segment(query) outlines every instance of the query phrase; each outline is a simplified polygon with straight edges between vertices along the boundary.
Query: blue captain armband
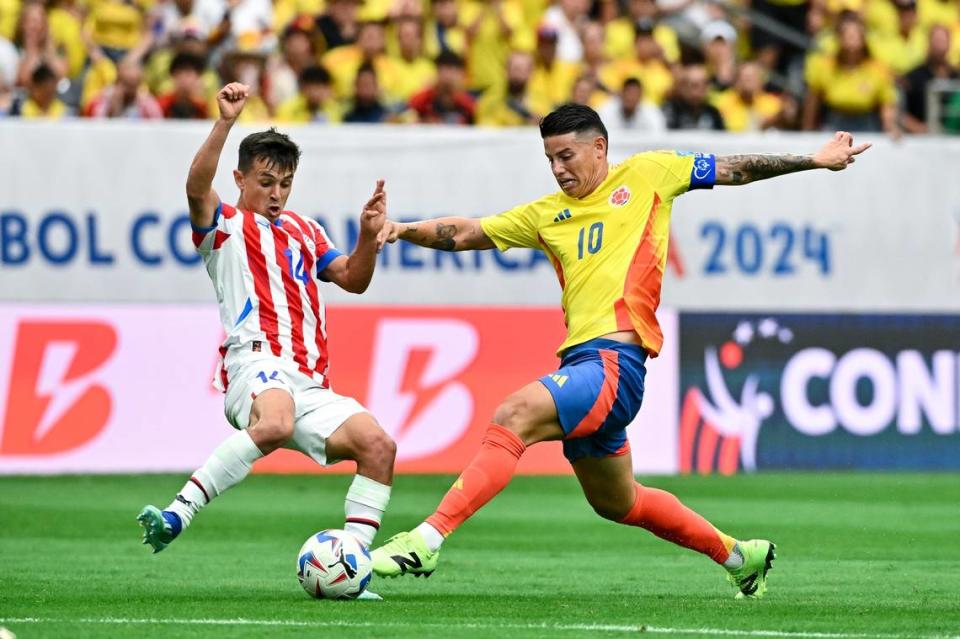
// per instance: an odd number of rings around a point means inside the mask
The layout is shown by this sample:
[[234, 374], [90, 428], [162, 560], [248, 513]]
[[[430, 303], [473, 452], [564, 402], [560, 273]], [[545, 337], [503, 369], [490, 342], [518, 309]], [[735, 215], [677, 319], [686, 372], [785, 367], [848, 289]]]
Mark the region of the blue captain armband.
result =
[[693, 155], [694, 159], [690, 177], [690, 190], [699, 189], [710, 189], [716, 184], [716, 158], [714, 154], [707, 154], [697, 153]]
[[710, 189], [716, 184], [716, 158], [714, 154], [710, 154], [687, 152], [676, 152], [680, 156], [692, 156], [694, 159], [690, 177], [690, 183], [689, 190], [702, 189]]

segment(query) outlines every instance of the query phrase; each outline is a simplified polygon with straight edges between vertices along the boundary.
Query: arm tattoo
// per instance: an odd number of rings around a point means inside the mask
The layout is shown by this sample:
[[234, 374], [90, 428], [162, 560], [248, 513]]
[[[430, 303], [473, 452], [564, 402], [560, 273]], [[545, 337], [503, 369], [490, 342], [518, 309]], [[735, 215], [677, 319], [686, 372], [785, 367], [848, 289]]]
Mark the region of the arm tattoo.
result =
[[773, 154], [747, 154], [738, 155], [721, 156], [717, 158], [717, 184], [728, 185], [738, 185], [782, 175], [789, 173], [817, 168], [811, 155]]
[[437, 223], [435, 232], [431, 233], [425, 229], [422, 233], [420, 230], [421, 223], [408, 225], [400, 234], [401, 239], [407, 240], [419, 245], [439, 250], [450, 251], [456, 250], [456, 244], [455, 237], [457, 233], [457, 226], [454, 224], [449, 224]]
[[438, 222], [436, 229], [436, 235], [437, 239], [429, 246], [432, 248], [447, 251], [454, 251], [456, 246], [455, 238], [457, 231], [456, 225], [451, 224], [445, 225]]

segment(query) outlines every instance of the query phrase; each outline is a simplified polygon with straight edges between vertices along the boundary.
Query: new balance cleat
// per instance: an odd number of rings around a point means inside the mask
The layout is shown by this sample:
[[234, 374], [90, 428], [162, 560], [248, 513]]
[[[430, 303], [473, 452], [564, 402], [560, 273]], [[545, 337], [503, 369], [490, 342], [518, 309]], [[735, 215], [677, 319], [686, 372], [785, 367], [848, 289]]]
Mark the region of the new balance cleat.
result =
[[182, 531], [182, 521], [178, 515], [170, 511], [162, 511], [151, 505], [147, 505], [136, 518], [143, 528], [143, 544], [152, 546], [154, 554], [159, 552], [167, 547]]
[[435, 552], [430, 551], [420, 533], [413, 531], [400, 533], [392, 537], [387, 543], [373, 551], [372, 555], [374, 572], [378, 575], [384, 577], [394, 577], [406, 574], [429, 577], [437, 567], [439, 555], [439, 549]]
[[776, 556], [775, 552], [776, 546], [772, 542], [764, 540], [750, 540], [737, 543], [744, 560], [743, 564], [740, 568], [729, 570], [727, 577], [729, 582], [738, 588], [738, 592], [734, 598], [739, 599], [750, 598], [755, 599], [762, 598], [766, 591], [766, 582], [767, 574], [772, 568], [772, 564]]

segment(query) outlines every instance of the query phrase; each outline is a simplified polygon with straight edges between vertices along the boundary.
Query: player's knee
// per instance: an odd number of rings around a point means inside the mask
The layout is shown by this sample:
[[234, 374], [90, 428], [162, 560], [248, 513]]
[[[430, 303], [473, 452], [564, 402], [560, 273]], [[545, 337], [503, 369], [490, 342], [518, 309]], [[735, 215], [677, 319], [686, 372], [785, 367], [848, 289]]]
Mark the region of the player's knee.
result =
[[605, 519], [619, 522], [629, 512], [631, 505], [626, 505], [605, 497], [599, 496], [595, 497], [588, 497], [588, 502], [596, 514]]
[[254, 426], [255, 435], [254, 440], [261, 448], [277, 449], [292, 439], [294, 432], [294, 421], [291, 415], [282, 413], [262, 416]]
[[397, 446], [393, 439], [381, 428], [371, 429], [363, 439], [357, 450], [357, 462], [361, 461], [370, 466], [385, 468], [392, 468], [396, 456]]
[[504, 427], [522, 437], [528, 431], [532, 425], [533, 419], [532, 420], [533, 412], [530, 403], [527, 399], [518, 394], [514, 394], [506, 398], [495, 411], [494, 418], [494, 423]]

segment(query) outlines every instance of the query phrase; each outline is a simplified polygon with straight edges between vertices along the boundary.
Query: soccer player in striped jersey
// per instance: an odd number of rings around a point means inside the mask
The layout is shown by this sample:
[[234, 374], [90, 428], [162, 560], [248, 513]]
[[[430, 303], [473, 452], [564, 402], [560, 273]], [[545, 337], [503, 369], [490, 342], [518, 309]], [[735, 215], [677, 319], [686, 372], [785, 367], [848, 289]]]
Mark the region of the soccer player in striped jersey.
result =
[[664, 339], [656, 317], [667, 253], [672, 200], [690, 189], [743, 184], [792, 172], [818, 168], [842, 170], [870, 145], [854, 147], [851, 134], [839, 132], [816, 155], [754, 155], [716, 156], [656, 151], [635, 155], [618, 165], [608, 165], [608, 132], [592, 108], [566, 104], [543, 119], [540, 126], [545, 152], [560, 191], [494, 216], [477, 219], [453, 217], [410, 223], [386, 222], [379, 243], [401, 239], [430, 248], [451, 251], [527, 247], [544, 251], [555, 267], [562, 290], [562, 302], [568, 334], [558, 350], [560, 369], [514, 392], [497, 409], [479, 452], [447, 493], [434, 513], [413, 531], [399, 534], [373, 553], [375, 572], [384, 576], [429, 574], [436, 568], [442, 541], [508, 484], [525, 449], [540, 441], [560, 440], [589, 503], [600, 516], [628, 525], [641, 527], [662, 538], [704, 554], [726, 568], [739, 597], [760, 598], [766, 590], [766, 576], [774, 558], [774, 544], [763, 539], [740, 541], [722, 532], [667, 492], [636, 483], [625, 429], [638, 413], [643, 395], [646, 359], [657, 355]]
[[247, 136], [240, 144], [238, 168], [232, 172], [240, 194], [235, 207], [224, 202], [211, 186], [224, 143], [249, 94], [247, 86], [232, 82], [216, 96], [221, 115], [191, 163], [186, 188], [195, 245], [213, 283], [227, 337], [220, 349], [221, 364], [214, 383], [225, 393], [225, 414], [237, 432], [224, 441], [192, 476], [164, 511], [149, 505], [137, 517], [144, 529], [144, 541], [158, 553], [174, 540], [209, 502], [246, 477], [255, 461], [279, 448], [300, 450], [322, 465], [342, 460], [355, 460], [358, 470], [345, 499], [346, 528], [366, 546], [371, 545], [390, 497], [396, 446], [370, 413], [353, 398], [337, 395], [330, 386], [325, 311], [315, 276], [353, 293], [362, 293], [372, 280], [377, 252], [376, 239], [386, 217], [386, 195], [382, 179], [361, 212], [359, 240], [350, 256], [338, 252], [318, 222], [284, 209], [301, 153], [295, 142], [273, 129]]

